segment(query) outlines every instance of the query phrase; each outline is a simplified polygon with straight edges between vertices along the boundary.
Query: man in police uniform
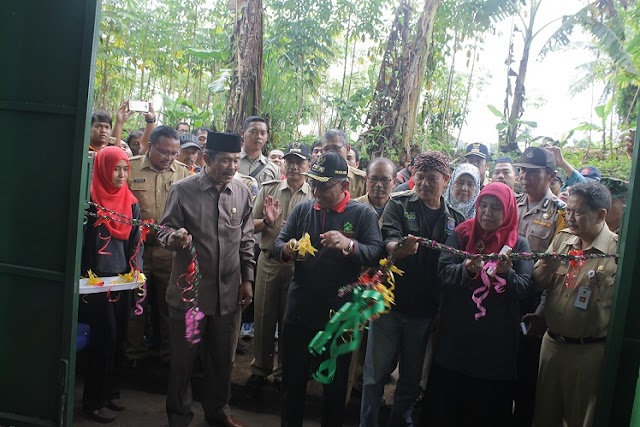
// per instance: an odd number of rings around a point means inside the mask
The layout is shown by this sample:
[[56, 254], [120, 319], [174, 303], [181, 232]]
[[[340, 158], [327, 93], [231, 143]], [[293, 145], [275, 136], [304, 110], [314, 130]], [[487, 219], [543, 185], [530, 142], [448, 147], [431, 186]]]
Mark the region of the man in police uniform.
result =
[[[540, 147], [528, 147], [514, 166], [520, 167], [520, 183], [524, 192], [516, 198], [519, 220], [518, 234], [527, 239], [533, 252], [544, 252], [558, 232], [565, 227], [564, 216], [564, 203], [554, 196], [550, 189], [550, 185], [556, 174], [556, 160], [552, 152]], [[541, 339], [537, 336], [543, 332], [544, 302], [538, 306], [541, 297], [532, 290], [532, 294], [529, 299], [521, 301], [521, 312], [531, 329], [529, 334], [521, 337], [519, 344], [518, 365], [518, 378], [515, 389], [514, 426], [531, 426], [533, 415]]]
[[481, 188], [487, 185], [491, 182], [486, 175], [486, 173], [489, 168], [491, 159], [488, 148], [485, 144], [475, 142], [467, 146], [465, 157], [465, 162], [475, 166], [480, 170]]
[[[146, 155], [131, 157], [128, 184], [139, 202], [142, 220], [153, 220], [158, 223], [162, 218], [170, 187], [174, 183], [192, 174], [187, 166], [175, 160], [179, 156], [180, 141], [177, 131], [170, 126], [158, 126], [151, 134]], [[166, 289], [170, 278], [172, 261], [172, 253], [158, 245], [154, 230], [146, 237], [143, 262], [149, 293], [149, 303], [153, 308], [153, 323], [160, 340], [160, 356], [164, 361], [168, 361], [169, 353], [168, 341], [169, 337], [169, 326], [168, 307], [165, 300]], [[144, 340], [147, 309], [142, 316], [131, 316], [129, 323], [128, 343], [126, 353], [128, 360], [136, 360], [148, 357]]]
[[313, 198], [313, 194], [304, 174], [309, 171], [311, 156], [309, 148], [302, 144], [292, 144], [288, 148], [284, 157], [286, 179], [264, 182], [256, 200], [253, 212], [253, 220], [255, 232], [261, 232], [262, 238], [260, 245], [261, 250], [258, 258], [255, 288], [254, 315], [255, 330], [254, 357], [251, 366], [252, 374], [247, 381], [247, 386], [254, 397], [267, 382], [267, 376], [273, 373], [275, 380], [279, 382], [282, 376], [282, 364], [280, 354], [274, 370], [274, 331], [277, 325], [280, 338], [282, 335], [283, 319], [287, 301], [287, 295], [293, 272], [293, 261], [286, 263], [281, 262], [272, 255], [272, 246], [291, 211], [297, 204]]
[[[566, 425], [587, 427], [593, 424], [600, 373], [602, 366], [614, 291], [614, 278], [617, 266], [614, 258], [592, 258], [578, 264], [557, 259], [539, 260], [532, 275], [536, 287], [547, 290], [545, 318], [549, 328], [543, 339], [536, 396], [535, 426], [542, 427]], [[565, 254], [572, 250], [579, 250], [586, 254], [614, 254], [617, 250], [618, 236], [610, 230], [606, 223], [607, 212], [611, 205], [611, 194], [602, 184], [593, 182], [578, 184], [570, 188], [566, 211], [567, 228], [555, 237], [547, 252]]]
[[[348, 154], [351, 149], [345, 132], [341, 130], [330, 130], [325, 133], [322, 140], [323, 144], [323, 152], [334, 152], [340, 155], [346, 160], [348, 160]], [[349, 194], [352, 200], [362, 196], [366, 193], [366, 173], [349, 165], [348, 166]]]

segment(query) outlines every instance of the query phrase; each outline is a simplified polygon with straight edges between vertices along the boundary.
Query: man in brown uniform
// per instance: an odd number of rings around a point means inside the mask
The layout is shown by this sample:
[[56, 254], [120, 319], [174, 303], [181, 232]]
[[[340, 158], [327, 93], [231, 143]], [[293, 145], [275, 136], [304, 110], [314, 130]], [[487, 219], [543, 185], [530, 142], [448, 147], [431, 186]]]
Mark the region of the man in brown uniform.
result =
[[[325, 133], [322, 140], [323, 144], [323, 152], [335, 152], [347, 160], [349, 151], [351, 150], [347, 137], [344, 131], [340, 130], [330, 130]], [[366, 173], [358, 169], [348, 165], [349, 192], [352, 199], [353, 199], [363, 196], [366, 192]]]
[[[541, 289], [547, 289], [545, 318], [549, 328], [543, 339], [536, 396], [535, 427], [551, 427], [565, 425], [576, 427], [588, 427], [592, 425], [595, 411], [598, 386], [602, 365], [614, 291], [614, 278], [617, 266], [614, 258], [588, 259], [581, 265], [555, 259], [537, 261], [533, 276], [534, 284]], [[567, 228], [555, 237], [547, 252], [565, 254], [572, 250], [579, 250], [586, 254], [614, 254], [617, 250], [618, 236], [609, 230], [605, 220], [611, 204], [611, 196], [606, 187], [596, 182], [578, 184], [570, 188], [566, 211]]]
[[[527, 240], [533, 252], [544, 252], [558, 232], [565, 227], [564, 216], [564, 203], [554, 196], [550, 189], [550, 185], [555, 176], [556, 161], [552, 152], [539, 147], [528, 147], [514, 166], [520, 167], [520, 182], [523, 193], [516, 198], [519, 218], [518, 234]], [[514, 426], [531, 426], [535, 401], [535, 393], [541, 341], [539, 337], [544, 330], [544, 304], [538, 305], [541, 296], [532, 289], [530, 298], [520, 301], [521, 311], [530, 329], [530, 333], [520, 337], [518, 356], [518, 378], [515, 388]]]
[[298, 204], [314, 197], [304, 174], [310, 169], [310, 152], [307, 146], [299, 144], [289, 146], [284, 156], [286, 180], [265, 181], [257, 197], [253, 213], [255, 232], [262, 232], [261, 250], [257, 264], [254, 307], [255, 313], [255, 330], [254, 359], [251, 365], [252, 374], [247, 381], [247, 386], [254, 396], [267, 381], [267, 376], [272, 373], [277, 382], [281, 381], [282, 375], [281, 357], [278, 355], [278, 362], [274, 370], [274, 331], [277, 323], [280, 338], [282, 335], [283, 319], [286, 306], [288, 289], [293, 272], [293, 261], [284, 263], [274, 258], [272, 251], [273, 243], [279, 234], [291, 211]]
[[[202, 404], [207, 422], [231, 427], [245, 425], [232, 416], [229, 405], [230, 395], [230, 377], [232, 365], [232, 348], [237, 338], [233, 332], [239, 310], [250, 304], [253, 297], [252, 284], [255, 263], [253, 259], [254, 231], [249, 191], [246, 186], [234, 178], [240, 158], [240, 135], [210, 132], [208, 136], [204, 158], [207, 166], [198, 174], [188, 177], [171, 188], [162, 224], [178, 230], [174, 232], [160, 231], [157, 238], [163, 246], [175, 251], [170, 282], [166, 295], [170, 313], [171, 364], [166, 407], [170, 427], [187, 427], [193, 419], [191, 386], [190, 382], [195, 360], [202, 350], [204, 373]], [[182, 290], [176, 282], [188, 269], [191, 262], [189, 242], [192, 242], [198, 257], [201, 277], [197, 290], [199, 310], [206, 316], [200, 323], [201, 343], [194, 345], [185, 340], [185, 313], [190, 306], [182, 299]]]
[[[142, 219], [159, 222], [163, 215], [170, 187], [176, 182], [191, 175], [189, 168], [175, 160], [179, 154], [180, 141], [176, 130], [168, 126], [159, 126], [152, 131], [146, 154], [131, 158], [128, 184], [131, 190], [139, 201]], [[164, 298], [171, 271], [172, 253], [159, 245], [153, 231], [146, 237], [143, 262], [149, 293], [149, 302], [154, 312], [152, 316], [156, 336], [160, 345], [160, 356], [164, 361], [168, 361], [169, 351], [169, 324], [168, 309]], [[148, 356], [144, 340], [147, 309], [142, 316], [131, 316], [129, 322], [128, 343], [126, 353], [128, 359], [134, 361]]]

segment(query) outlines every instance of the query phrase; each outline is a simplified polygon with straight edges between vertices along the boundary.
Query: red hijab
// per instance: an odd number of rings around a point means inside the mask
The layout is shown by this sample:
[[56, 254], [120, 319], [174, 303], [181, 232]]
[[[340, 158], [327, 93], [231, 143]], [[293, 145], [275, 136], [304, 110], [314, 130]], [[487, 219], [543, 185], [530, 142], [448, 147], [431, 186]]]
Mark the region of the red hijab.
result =
[[[513, 249], [518, 237], [518, 221], [517, 208], [514, 194], [508, 186], [499, 182], [494, 182], [484, 187], [481, 191], [476, 201], [476, 216], [460, 224], [455, 230], [461, 248], [472, 253], [498, 253], [506, 244]], [[495, 230], [491, 232], [485, 232], [482, 228], [477, 218], [478, 212], [478, 207], [483, 197], [489, 195], [496, 197], [502, 205], [504, 215], [502, 224]], [[484, 247], [481, 251], [478, 248], [478, 243], [482, 240]]]
[[[104, 148], [97, 153], [94, 159], [94, 166], [92, 179], [90, 187], [90, 195], [93, 202], [108, 209], [127, 216], [132, 217], [132, 205], [138, 202], [126, 183], [121, 188], [117, 188], [113, 185], [112, 180], [117, 163], [122, 160], [126, 161], [127, 166], [130, 166], [127, 155], [120, 147], [110, 146]], [[131, 225], [115, 221], [104, 221], [103, 223], [113, 237], [122, 240], [128, 240], [131, 230]]]

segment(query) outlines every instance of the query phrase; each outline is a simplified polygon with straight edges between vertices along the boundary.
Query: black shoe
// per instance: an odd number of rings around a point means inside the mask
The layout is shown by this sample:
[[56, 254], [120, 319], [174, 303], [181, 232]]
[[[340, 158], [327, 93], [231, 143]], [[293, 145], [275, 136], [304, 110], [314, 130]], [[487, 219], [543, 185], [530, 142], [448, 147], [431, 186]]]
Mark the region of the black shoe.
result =
[[247, 353], [248, 349], [248, 344], [245, 343], [241, 340], [239, 340], [236, 349], [236, 354], [239, 355], [243, 355]]
[[92, 420], [97, 422], [106, 424], [115, 421], [116, 415], [109, 409], [105, 407], [95, 410], [89, 410], [85, 409], [83, 412], [86, 417]]
[[253, 374], [247, 379], [246, 386], [249, 392], [250, 398], [256, 398], [264, 385], [268, 383], [268, 381], [266, 377], [255, 374]]

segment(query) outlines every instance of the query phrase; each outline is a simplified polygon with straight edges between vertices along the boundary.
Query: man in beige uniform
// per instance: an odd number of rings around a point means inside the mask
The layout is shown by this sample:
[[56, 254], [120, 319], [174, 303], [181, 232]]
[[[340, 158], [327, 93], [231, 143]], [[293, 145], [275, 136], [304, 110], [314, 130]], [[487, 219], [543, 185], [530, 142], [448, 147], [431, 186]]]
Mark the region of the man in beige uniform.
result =
[[[192, 174], [188, 167], [174, 160], [179, 156], [180, 141], [176, 130], [168, 126], [161, 126], [154, 129], [151, 134], [148, 149], [145, 155], [131, 158], [128, 185], [138, 200], [143, 220], [154, 220], [157, 224], [162, 218], [170, 187], [176, 182]], [[146, 239], [143, 260], [149, 295], [149, 300], [154, 312], [154, 323], [159, 330], [160, 348], [160, 355], [163, 360], [168, 361], [169, 318], [165, 295], [171, 272], [172, 253], [158, 245], [155, 232], [151, 231]], [[129, 323], [128, 342], [126, 353], [128, 360], [138, 360], [148, 356], [144, 340], [147, 309], [142, 316], [131, 316]]]
[[[564, 227], [564, 203], [554, 196], [550, 189], [551, 182], [555, 176], [556, 161], [552, 152], [539, 147], [529, 147], [524, 151], [519, 160], [514, 166], [520, 168], [520, 183], [524, 193], [516, 197], [519, 219], [518, 234], [527, 239], [533, 252], [545, 252], [555, 235]], [[518, 378], [514, 387], [515, 395], [514, 426], [531, 426], [533, 416], [541, 340], [539, 336], [544, 332], [544, 304], [537, 305], [541, 297], [532, 289], [529, 299], [520, 301], [521, 313], [531, 332], [520, 338], [518, 352]]]
[[381, 218], [383, 210], [390, 198], [391, 193], [396, 184], [396, 179], [395, 166], [391, 160], [381, 157], [372, 159], [367, 169], [366, 176], [366, 188], [367, 192], [362, 196], [355, 199], [357, 201], [365, 204], [371, 207], [376, 213], [379, 219], [381, 225]]
[[[341, 130], [328, 130], [322, 138], [323, 146], [323, 152], [335, 152], [347, 160], [348, 154], [351, 149], [345, 132]], [[355, 199], [362, 196], [366, 193], [366, 173], [349, 165], [348, 168], [349, 192], [352, 199]]]
[[261, 186], [263, 182], [280, 179], [281, 175], [279, 167], [274, 163], [269, 161], [267, 157], [261, 152], [268, 139], [268, 125], [264, 118], [257, 116], [250, 116], [244, 120], [242, 132], [240, 132], [243, 142], [240, 161], [238, 168], [238, 172], [256, 179]]
[[[535, 427], [552, 427], [566, 425], [573, 427], [589, 427], [593, 424], [600, 372], [602, 365], [614, 291], [614, 278], [617, 266], [614, 258], [587, 259], [582, 265], [553, 259], [538, 261], [532, 277], [536, 286], [541, 289], [547, 289], [545, 316], [549, 328], [543, 339], [536, 396]], [[611, 195], [604, 185], [595, 182], [578, 184], [570, 188], [566, 211], [567, 227], [553, 241], [547, 252], [565, 254], [572, 250], [580, 250], [586, 254], [614, 254], [617, 250], [618, 236], [609, 230], [605, 220], [611, 204]]]
[[272, 246], [289, 214], [296, 205], [314, 197], [304, 175], [310, 168], [310, 152], [307, 146], [296, 144], [289, 146], [284, 156], [286, 180], [277, 180], [264, 183], [257, 197], [253, 214], [255, 232], [262, 232], [261, 251], [258, 259], [255, 289], [254, 316], [255, 330], [254, 359], [251, 365], [252, 374], [247, 381], [247, 386], [253, 395], [257, 395], [260, 389], [267, 381], [267, 376], [272, 373], [276, 381], [281, 381], [282, 373], [281, 356], [274, 370], [274, 331], [277, 323], [280, 337], [282, 334], [283, 318], [286, 306], [288, 290], [293, 271], [293, 262], [283, 263], [272, 256]]

